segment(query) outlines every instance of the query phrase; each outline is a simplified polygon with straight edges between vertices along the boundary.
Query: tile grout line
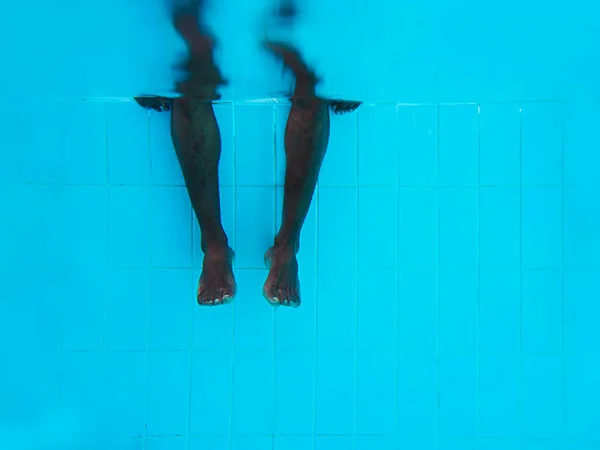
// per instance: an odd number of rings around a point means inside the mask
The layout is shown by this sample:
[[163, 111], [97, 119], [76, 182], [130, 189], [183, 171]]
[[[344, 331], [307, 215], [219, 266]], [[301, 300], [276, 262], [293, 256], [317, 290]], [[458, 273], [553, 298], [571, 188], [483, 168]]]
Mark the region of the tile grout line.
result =
[[[59, 326], [58, 337], [57, 351], [56, 360], [56, 369], [58, 373], [58, 380], [56, 388], [55, 408], [58, 414], [60, 408], [61, 386], [62, 385], [60, 373], [62, 372], [62, 343], [63, 327], [62, 322]], [[61, 280], [64, 275], [60, 270]]]
[[[271, 314], [272, 316], [272, 363], [273, 385], [272, 412], [272, 430], [271, 449], [275, 450], [275, 435], [277, 428], [277, 369], [276, 346], [276, 324], [277, 308], [272, 308]], [[272, 111], [273, 153], [273, 203], [274, 207], [273, 222], [273, 231], [275, 235], [277, 232], [277, 138], [276, 105], [272, 105]]]
[[[355, 136], [356, 140], [356, 216], [356, 266], [355, 270], [356, 278], [356, 284], [355, 288], [356, 296], [354, 323], [354, 426], [352, 444], [353, 450], [356, 450], [357, 442], [356, 436], [358, 432], [358, 385], [359, 381], [358, 370], [358, 355], [359, 309], [360, 301], [358, 300], [360, 293], [359, 289], [360, 281], [360, 195], [360, 139], [360, 119], [362, 115], [363, 109], [359, 109], [356, 113], [356, 132]], [[352, 15], [355, 16], [356, 12], [356, 0], [352, 0]]]
[[106, 230], [106, 245], [107, 267], [104, 274], [104, 282], [105, 286], [104, 297], [104, 323], [102, 335], [102, 354], [103, 363], [102, 384], [104, 392], [107, 392], [106, 380], [107, 376], [107, 361], [108, 357], [106, 349], [106, 335], [108, 320], [108, 295], [109, 285], [108, 281], [110, 262], [110, 245], [111, 241], [110, 228], [110, 212], [111, 200], [109, 181], [108, 128], [108, 104], [104, 103], [104, 146], [106, 169], [105, 175], [106, 177], [106, 183], [105, 187], [106, 193], [106, 209], [107, 213]]
[[561, 113], [561, 294], [561, 332], [560, 336], [561, 346], [561, 373], [562, 377], [561, 382], [562, 424], [562, 445], [563, 449], [567, 449], [566, 439], [567, 435], [566, 430], [566, 393], [565, 370], [565, 303], [564, 299], [565, 263], [565, 209], [564, 205], [565, 201], [564, 176], [565, 137], [565, 110], [566, 106], [563, 102]]
[[[192, 387], [193, 373], [192, 369], [193, 365], [194, 329], [194, 325], [195, 321], [194, 316], [194, 309], [197, 303], [197, 287], [195, 291], [195, 298], [191, 305], [190, 330], [189, 367], [188, 407], [187, 439], [187, 446], [189, 450], [191, 446], [190, 438], [191, 434], [191, 423], [192, 401]], [[190, 216], [190, 265], [191, 267], [188, 271], [188, 276], [190, 282], [193, 278], [194, 268], [195, 264], [194, 255], [194, 232], [195, 212], [191, 203], [189, 208]]]
[[[61, 378], [63, 359], [63, 346], [64, 328], [65, 328], [63, 319], [59, 324], [58, 339], [56, 361], [56, 367], [58, 374], [58, 380], [56, 390], [56, 394], [55, 405], [57, 413], [60, 413], [62, 387], [63, 383]], [[66, 278], [65, 268], [61, 268], [59, 272], [61, 279], [65, 280]], [[29, 266], [25, 263], [21, 263], [21, 269], [27, 268]], [[25, 183], [34, 186], [41, 186], [41, 183]], [[61, 186], [60, 182], [55, 185]], [[106, 132], [105, 134], [105, 140], [106, 138]], [[50, 184], [54, 186], [54, 183]]]
[[396, 401], [395, 440], [397, 445], [399, 440], [399, 421], [400, 397], [399, 389], [400, 367], [399, 361], [400, 347], [400, 339], [399, 335], [400, 325], [400, 310], [399, 306], [400, 286], [400, 241], [399, 237], [400, 229], [400, 198], [399, 175], [399, 160], [398, 156], [400, 144], [399, 127], [399, 106], [395, 104], [394, 139], [395, 155], [396, 159], [395, 163], [396, 181], [396, 246], [396, 319], [396, 341], [395, 356], [396, 362], [395, 385]]
[[[115, 354], [122, 354], [129, 353], [131, 354], [146, 353], [146, 350], [109, 350], [110, 353]], [[88, 349], [75, 349], [71, 350], [65, 350], [64, 353], [73, 354], [89, 353], [98, 352], [98, 350]], [[346, 354], [353, 353], [353, 350], [346, 350], [324, 349], [319, 351], [326, 354], [339, 353]], [[526, 354], [533, 356], [556, 356], [557, 352], [548, 351], [546, 352], [539, 352], [533, 351]], [[162, 349], [158, 349], [154, 352], [166, 354], [179, 353], [187, 352], [187, 350], [175, 349], [176, 350]], [[214, 352], [218, 351], [218, 349], [196, 349], [192, 353]], [[403, 349], [403, 353], [413, 353], [425, 350], [417, 350], [408, 348], [410, 349]], [[284, 349], [281, 353], [290, 353], [295, 350], [290, 349]], [[268, 350], [247, 350], [252, 351], [265, 353]], [[415, 271], [424, 272], [430, 269], [415, 269]], [[302, 352], [306, 350], [301, 349], [297, 351]], [[392, 351], [390, 349], [381, 351]], [[586, 272], [591, 272], [588, 269]], [[493, 435], [488, 437], [493, 438]], [[498, 269], [499, 272], [502, 269]], [[459, 353], [462, 355], [465, 353]]]
[[315, 303], [315, 314], [314, 349], [314, 355], [313, 359], [314, 365], [313, 396], [313, 450], [316, 449], [317, 423], [317, 392], [318, 362], [318, 310], [319, 300], [318, 295], [319, 291], [318, 287], [319, 277], [319, 269], [318, 265], [319, 261], [319, 228], [320, 188], [318, 178], [315, 191], [316, 195], [315, 198], [316, 203], [315, 212], [316, 231], [315, 236], [315, 273], [314, 271], [315, 279], [314, 287]]
[[[190, 309], [191, 313], [190, 320], [190, 331], [189, 364], [189, 376], [188, 399], [188, 412], [187, 435], [187, 446], [188, 450], [191, 448], [191, 426], [192, 422], [191, 418], [192, 408], [193, 358], [195, 319], [195, 309], [197, 302], [197, 289], [196, 291], [195, 302], [191, 302]], [[194, 285], [190, 282], [194, 279], [195, 262], [194, 257], [194, 234], [195, 214], [193, 209], [193, 205], [190, 205], [190, 241], [191, 245], [190, 252], [190, 262], [192, 267], [188, 271], [188, 277], [191, 285]]]
[[[92, 96], [72, 97], [64, 97], [50, 96], [40, 101], [51, 103], [132, 103], [135, 101], [131, 98], [136, 94], [132, 94], [132, 96], [125, 97], [117, 96], [104, 96], [96, 97]], [[362, 103], [366, 106], [383, 106], [398, 105], [403, 107], [424, 106], [473, 106], [478, 104], [477, 100], [469, 101], [445, 101], [441, 102], [437, 101], [430, 102], [426, 101], [380, 101], [367, 99]], [[290, 98], [274, 97], [257, 97], [239, 100], [235, 100], [235, 98], [215, 101], [214, 104], [219, 105], [248, 105], [265, 106], [281, 104], [290, 105]], [[527, 100], [521, 100], [521, 102], [526, 104], [537, 103], [555, 103], [565, 101], [565, 97], [542, 97], [538, 98], [531, 98]], [[514, 103], [517, 99], [508, 99], [506, 100], [485, 100], [478, 103], [488, 105], [502, 105]], [[158, 93], [164, 96], [169, 96], [174, 95], [170, 89], [162, 91], [159, 88]]]
[[[104, 187], [108, 185], [110, 187], [138, 187], [142, 188], [150, 186], [157, 188], [185, 188], [185, 185], [179, 184], [157, 183], [124, 183], [120, 182], [98, 183], [71, 183], [67, 182], [63, 183], [44, 182], [40, 183], [34, 182], [23, 182], [21, 183], [15, 183], [14, 186], [25, 187], [58, 187], [62, 188], [67, 187]], [[516, 188], [522, 185], [518, 183], [497, 183], [493, 184], [464, 184], [460, 185], [448, 184], [399, 184], [399, 187], [412, 188], [454, 188], [475, 189], [479, 187], [494, 188]], [[568, 187], [582, 187], [595, 188], [596, 186], [592, 184], [554, 183], [523, 183], [522, 186], [527, 187], [554, 187], [559, 188], [563, 186]], [[337, 189], [344, 188], [348, 189], [355, 188], [356, 184], [330, 184], [321, 186], [322, 189]], [[238, 187], [261, 188], [272, 188], [273, 184], [239, 184]], [[385, 188], [390, 186], [387, 184], [362, 184], [361, 187], [370, 188]], [[219, 183], [219, 187], [233, 188], [233, 184]], [[284, 184], [276, 184], [276, 187], [284, 188]]]
[[[229, 419], [228, 442], [228, 446], [230, 450], [232, 446], [233, 430], [233, 404], [234, 382], [234, 374], [235, 366], [234, 362], [235, 358], [235, 300], [232, 304], [231, 323], [232, 323], [231, 342], [231, 365], [229, 403]], [[237, 157], [235, 109], [235, 105], [231, 103], [232, 125], [233, 157], [233, 247], [237, 250], [237, 172], [236, 161]]]
[[356, 438], [358, 426], [358, 349], [359, 317], [359, 278], [360, 260], [359, 256], [360, 252], [359, 248], [360, 242], [359, 235], [360, 213], [360, 201], [359, 166], [360, 159], [359, 156], [359, 126], [360, 110], [356, 115], [356, 190], [356, 209], [357, 213], [356, 222], [356, 267], [355, 271], [356, 275], [356, 297], [355, 310], [354, 362], [354, 402], [353, 447], [356, 450]]
[[[144, 427], [142, 439], [142, 449], [146, 450], [147, 446], [147, 432], [149, 415], [150, 381], [151, 332], [151, 306], [152, 286], [153, 276], [152, 269], [153, 247], [153, 240], [151, 237], [150, 242], [150, 252], [148, 276], [149, 290], [150, 297], [147, 300], [147, 306], [148, 320], [147, 327], [148, 333], [146, 362], [146, 383], [145, 410]], [[152, 115], [148, 110], [147, 116], [148, 150], [149, 154], [148, 165], [148, 172], [149, 180], [151, 180], [152, 168], [151, 148], [152, 146], [151, 119]], [[149, 215], [151, 221], [153, 217], [152, 192], [152, 185], [150, 181], [148, 185], [149, 209]]]
[[[189, 377], [188, 400], [188, 412], [187, 435], [187, 446], [188, 450], [190, 449], [191, 445], [190, 439], [191, 437], [191, 423], [192, 401], [193, 365], [193, 359], [194, 351], [193, 353], [194, 341], [194, 330], [195, 318], [194, 309], [196, 305], [192, 302], [190, 306], [191, 313], [190, 322], [190, 337], [189, 360], [189, 371], [190, 379]], [[193, 278], [193, 270], [189, 270], [188, 276], [190, 282]], [[193, 232], [193, 218], [192, 220], [192, 234]], [[192, 245], [192, 259], [193, 257], [193, 243]]]
[[[571, 443], [594, 445], [585, 449], [597, 449], [600, 442], [598, 439], [569, 439], [566, 444]], [[365, 438], [375, 438], [379, 437], [394, 438], [394, 435], [386, 433], [381, 434], [373, 433], [361, 433], [356, 437]], [[221, 437], [228, 437], [227, 433], [193, 433], [191, 437], [208, 437], [212, 438]], [[562, 440], [557, 438], [531, 438], [531, 442], [540, 443], [557, 443], [562, 444]], [[484, 439], [497, 443], [507, 443], [512, 441], [513, 439], [509, 437], [504, 437], [484, 436]], [[270, 437], [270, 434], [258, 433], [260, 434], [249, 433], [237, 433], [235, 437], [254, 438]], [[304, 437], [308, 438], [312, 437], [312, 433], [282, 433], [276, 435], [283, 437], [294, 437], [292, 438]], [[183, 437], [182, 435], [174, 434], [156, 434], [151, 437], [158, 440]], [[324, 434], [320, 433], [318, 437], [337, 438], [348, 438], [349, 434]], [[460, 435], [449, 439], [453, 441], [470, 440], [474, 439], [472, 435]], [[430, 435], [424, 434], [408, 434], [401, 437], [416, 438], [426, 438]], [[139, 440], [139, 436], [127, 436], [129, 437], [117, 438], [120, 440]], [[404, 450], [406, 447], [400, 447]]]
[[522, 185], [523, 175], [522, 171], [523, 159], [523, 105], [521, 104], [519, 108], [519, 294], [518, 317], [519, 337], [518, 335], [519, 375], [519, 412], [520, 418], [519, 422], [520, 434], [520, 447], [522, 450], [524, 441], [523, 420], [524, 415], [523, 373], [523, 346], [522, 342], [523, 320], [523, 307], [522, 303], [523, 291], [523, 267], [522, 258], [523, 212], [522, 202], [523, 196], [523, 189]]
[[477, 225], [478, 229], [477, 244], [477, 333], [476, 379], [476, 399], [477, 409], [476, 413], [477, 423], [477, 449], [481, 448], [481, 384], [481, 185], [481, 105], [477, 105], [478, 121], [478, 182], [479, 186], [478, 190]]
[[[440, 317], [440, 228], [440, 213], [439, 188], [436, 191], [437, 219], [437, 231], [436, 254], [436, 449], [440, 450], [441, 441], [440, 436], [441, 398], [440, 365], [440, 343], [439, 339]], [[439, 184], [440, 156], [440, 106], [438, 103], [437, 108], [437, 148], [436, 175]]]
[[[270, 433], [257, 433], [246, 432], [244, 433], [236, 433], [235, 437], [270, 437]], [[384, 433], [375, 433], [360, 433], [356, 435], [359, 437], [384, 437], [393, 438], [394, 434]], [[277, 436], [292, 437], [312, 437], [313, 433], [298, 432], [300, 433], [278, 433]], [[197, 437], [205, 436], [212, 437], [227, 437], [228, 433], [192, 433], [192, 436]], [[319, 433], [318, 437], [351, 437], [346, 433]], [[484, 436], [491, 441], [501, 442], [512, 441], [511, 437], [504, 437]], [[171, 438], [182, 437], [182, 435], [174, 434], [155, 434], [152, 438]], [[426, 433], [410, 434], [402, 435], [402, 437], [417, 438], [426, 438], [430, 436]], [[449, 439], [453, 440], [473, 440], [473, 435], [461, 435]], [[537, 442], [556, 442], [560, 439], [550, 438], [532, 438]], [[598, 440], [580, 439], [569, 442], [586, 443], [591, 443], [595, 444], [600, 443]], [[126, 439], [137, 438], [136, 436], [125, 438]]]
[[[102, 266], [90, 265], [72, 265], [68, 264], [64, 265], [34, 264], [22, 265], [22, 267], [27, 269], [40, 268], [85, 269], [98, 269]], [[190, 266], [172, 266], [152, 265], [153, 269], [158, 270], [195, 270], [199, 268]], [[111, 268], [128, 269], [147, 269], [149, 265], [120, 265], [114, 264]], [[561, 269], [552, 269], [540, 267], [529, 267], [525, 270], [529, 272], [540, 272], [557, 271]], [[472, 265], [462, 266], [457, 265], [452, 268], [453, 271], [462, 270], [476, 270]], [[264, 271], [265, 267], [240, 267], [239, 270], [246, 271]], [[579, 268], [567, 268], [564, 270], [571, 272], [588, 272], [593, 269]], [[436, 268], [433, 266], [424, 266], [420, 268], [416, 268], [415, 271], [433, 270]], [[503, 268], [502, 271], [511, 272], [519, 272], [520, 268]], [[530, 351], [529, 354], [535, 353], [542, 354], [547, 352], [538, 352]], [[369, 270], [378, 270], [376, 269], [366, 269]], [[387, 270], [392, 270], [392, 268], [388, 268]], [[501, 270], [499, 269], [490, 269], [493, 270]]]

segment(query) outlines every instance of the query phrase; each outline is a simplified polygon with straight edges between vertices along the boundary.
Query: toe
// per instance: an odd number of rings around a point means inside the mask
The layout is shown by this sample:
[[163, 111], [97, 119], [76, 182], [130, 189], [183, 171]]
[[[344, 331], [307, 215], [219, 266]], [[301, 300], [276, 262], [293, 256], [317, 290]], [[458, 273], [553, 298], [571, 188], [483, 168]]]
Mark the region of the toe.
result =
[[198, 304], [201, 305], [210, 305], [214, 302], [213, 301], [210, 297], [210, 294], [208, 293], [202, 293], [198, 295], [197, 300]]
[[278, 295], [277, 291], [276, 286], [270, 285], [265, 285], [263, 289], [263, 294], [265, 298], [270, 304], [274, 306], [278, 305], [280, 301], [280, 297]]
[[280, 298], [280, 303], [283, 305], [287, 305], [287, 303], [289, 300], [289, 294], [287, 290], [285, 289], [280, 288], [277, 293], [279, 300]]
[[298, 293], [297, 290], [292, 290], [289, 300], [289, 306], [294, 308], [300, 306], [301, 301]]
[[232, 289], [226, 288], [221, 290], [219, 302], [221, 304], [227, 304], [232, 302], [234, 294]]
[[294, 308], [299, 306], [300, 304], [300, 300], [299, 296], [292, 294], [290, 294], [288, 301], [288, 306], [292, 307]]
[[286, 288], [288, 289], [278, 289], [278, 294], [279, 302], [282, 306], [295, 307], [299, 306], [300, 302], [300, 299], [296, 292], [292, 289]]
[[199, 289], [197, 297], [197, 301], [199, 305], [214, 305], [219, 298], [218, 293], [214, 290], [203, 286]]
[[201, 292], [199, 292], [197, 300], [199, 305], [208, 306], [214, 306], [224, 304], [231, 303], [233, 299], [233, 295], [227, 290], [221, 289], [213, 289]]

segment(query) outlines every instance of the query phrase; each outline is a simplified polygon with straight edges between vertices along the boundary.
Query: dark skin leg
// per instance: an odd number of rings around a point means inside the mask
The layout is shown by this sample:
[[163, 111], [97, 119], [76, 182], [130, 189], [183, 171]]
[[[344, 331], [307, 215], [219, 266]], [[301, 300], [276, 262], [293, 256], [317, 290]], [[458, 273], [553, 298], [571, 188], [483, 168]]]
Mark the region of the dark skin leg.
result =
[[172, 110], [171, 121], [171, 135], [184, 177], [187, 189], [201, 232], [201, 247], [204, 253], [203, 269], [198, 285], [197, 300], [200, 305], [216, 305], [226, 303], [232, 300], [235, 294], [236, 288], [232, 265], [234, 256], [227, 239], [221, 220], [220, 200], [218, 178], [218, 168], [221, 152], [221, 137], [211, 101], [218, 98], [217, 87], [225, 83], [213, 59], [214, 41], [199, 24], [198, 14], [201, 10], [197, 1], [173, 11], [173, 24], [188, 46], [188, 59], [180, 65], [188, 76], [176, 86], [182, 97], [171, 99], [156, 97], [139, 97], [135, 99], [143, 108], [159, 111]]
[[203, 269], [200, 278], [197, 293], [197, 302], [202, 305], [214, 305], [226, 303], [234, 297], [236, 288], [232, 266], [233, 252], [228, 245], [228, 240], [222, 225], [218, 179], [218, 168], [221, 151], [221, 139], [212, 103], [207, 101], [182, 97], [174, 100], [171, 124], [171, 132], [174, 145], [180, 163], [191, 202], [200, 227], [201, 235], [201, 247], [204, 253]]
[[273, 245], [266, 253], [265, 260], [270, 270], [263, 289], [264, 296], [271, 304], [297, 307], [301, 303], [297, 257], [301, 230], [308, 212], [316, 186], [319, 173], [328, 143], [330, 130], [330, 119], [327, 100], [319, 99], [315, 94], [317, 79], [296, 50], [284, 44], [268, 42], [265, 47], [283, 61], [296, 77], [296, 84], [292, 98], [292, 105], [286, 126], [284, 140], [286, 159], [286, 166], [282, 222]]
[[[282, 222], [273, 244], [265, 256], [265, 262], [270, 270], [263, 288], [264, 297], [274, 306], [282, 305], [296, 307], [301, 303], [297, 255], [299, 250], [301, 230], [309, 210], [328, 143], [330, 131], [329, 107], [337, 114], [354, 111], [360, 106], [360, 102], [330, 100], [319, 98], [316, 94], [316, 89], [319, 79], [304, 61], [298, 50], [288, 44], [266, 40], [264, 47], [283, 63], [284, 67], [291, 71], [295, 78], [295, 86], [291, 98], [291, 107], [286, 126], [284, 140], [286, 160]], [[294, 27], [299, 11], [296, 0], [279, 0], [274, 10], [274, 15], [281, 25]]]
[[273, 246], [268, 250], [265, 259], [270, 270], [264, 286], [264, 296], [274, 305], [298, 307], [301, 301], [298, 274], [298, 264], [296, 256], [299, 250], [300, 233], [312, 201], [319, 173], [328, 143], [330, 123], [328, 106], [325, 101], [315, 99], [311, 101], [293, 101], [286, 127], [285, 138], [286, 167], [282, 221]]

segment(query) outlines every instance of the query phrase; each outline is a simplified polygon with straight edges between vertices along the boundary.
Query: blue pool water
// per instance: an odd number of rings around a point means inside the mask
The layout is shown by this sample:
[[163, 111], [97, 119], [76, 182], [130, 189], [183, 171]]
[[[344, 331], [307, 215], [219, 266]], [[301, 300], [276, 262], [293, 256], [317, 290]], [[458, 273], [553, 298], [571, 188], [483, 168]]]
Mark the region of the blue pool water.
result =
[[[198, 308], [194, 296], [202, 259], [199, 235], [169, 136], [169, 114], [147, 113], [129, 100], [132, 95], [170, 89], [170, 63], [179, 47], [159, 2], [63, 2], [51, 5], [13, 5], [2, 21], [14, 64], [0, 78], [9, 87], [9, 107], [1, 111], [0, 197], [3, 201], [0, 246], [0, 448], [68, 450], [600, 450], [600, 99], [594, 51], [598, 48], [600, 8], [577, 2], [567, 5], [521, 4], [513, 14], [489, 12], [465, 1], [456, 11], [432, 0], [427, 7], [355, 0], [347, 10], [332, 1], [313, 7], [316, 34], [329, 37], [325, 48], [339, 47], [334, 56], [318, 53], [318, 39], [299, 34], [324, 76], [323, 93], [367, 101], [356, 113], [332, 117], [331, 140], [319, 184], [302, 236], [300, 259], [303, 302], [299, 309], [271, 308], [260, 295], [266, 272], [262, 259], [279, 223], [284, 163], [282, 134], [289, 105], [272, 99], [285, 84], [276, 66], [248, 65], [241, 36], [255, 32], [245, 19], [265, 5], [241, 6], [214, 13], [214, 23], [234, 49], [222, 57], [233, 81], [215, 107], [222, 135], [221, 188], [224, 224], [237, 255], [235, 269], [240, 291], [232, 307]], [[348, 33], [343, 40], [325, 21], [329, 16]], [[19, 25], [26, 17], [42, 37]]]

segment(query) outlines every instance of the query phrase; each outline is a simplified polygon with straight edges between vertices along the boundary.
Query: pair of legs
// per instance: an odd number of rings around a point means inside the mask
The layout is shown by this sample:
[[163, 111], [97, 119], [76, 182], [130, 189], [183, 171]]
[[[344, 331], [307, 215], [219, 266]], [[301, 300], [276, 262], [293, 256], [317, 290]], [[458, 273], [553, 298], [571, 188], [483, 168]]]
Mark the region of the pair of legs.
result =
[[[193, 8], [178, 9], [174, 13], [174, 24], [188, 45], [189, 58], [184, 67], [188, 73], [188, 79], [178, 84], [179, 98], [140, 97], [135, 99], [142, 107], [159, 111], [171, 110], [171, 136], [182, 170], [190, 199], [201, 230], [201, 242], [204, 258], [197, 294], [198, 303], [202, 305], [216, 305], [229, 302], [235, 295], [236, 285], [232, 267], [234, 255], [221, 222], [218, 170], [221, 151], [221, 136], [211, 101], [217, 97], [216, 90], [223, 81], [213, 59], [213, 40], [198, 22], [199, 4]], [[286, 44], [265, 42], [265, 48], [281, 60], [286, 67], [294, 73], [296, 82], [284, 137], [286, 164], [282, 223], [272, 246], [267, 252], [264, 259], [270, 270], [262, 290], [265, 297], [272, 305], [300, 306], [300, 295], [297, 255], [300, 243], [300, 234], [310, 206], [329, 139], [330, 127], [329, 107], [339, 113], [355, 110], [361, 104], [356, 102], [328, 101], [317, 97], [315, 93], [317, 78], [304, 62], [298, 52]]]

